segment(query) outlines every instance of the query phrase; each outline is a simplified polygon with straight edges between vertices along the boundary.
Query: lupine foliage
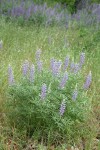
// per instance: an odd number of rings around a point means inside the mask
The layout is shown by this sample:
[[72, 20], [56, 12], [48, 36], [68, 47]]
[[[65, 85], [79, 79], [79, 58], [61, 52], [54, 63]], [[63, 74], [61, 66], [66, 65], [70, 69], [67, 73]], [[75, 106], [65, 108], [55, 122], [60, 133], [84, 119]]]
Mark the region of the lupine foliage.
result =
[[[81, 66], [77, 73], [77, 75], [74, 71], [70, 71], [70, 66], [68, 66], [67, 70], [63, 70], [63, 66], [60, 72], [54, 74], [56, 71], [55, 65], [52, 73], [52, 68], [47, 69], [44, 67], [41, 72], [38, 68], [33, 65], [28, 66], [28, 69], [24, 62], [24, 70], [26, 70], [25, 65], [28, 71], [23, 74], [23, 69], [22, 71], [22, 75], [20, 80], [21, 81], [17, 83], [17, 81], [13, 82], [10, 81], [8, 89], [8, 99], [6, 105], [7, 103], [8, 112], [7, 116], [10, 124], [12, 126], [14, 126], [20, 130], [26, 130], [28, 135], [41, 140], [43, 139], [48, 142], [54, 142], [57, 140], [62, 140], [76, 141], [77, 136], [86, 136], [84, 135], [83, 134], [83, 128], [81, 131], [81, 126], [83, 126], [89, 119], [89, 115], [91, 111], [91, 103], [87, 96], [86, 92], [91, 84], [89, 76], [88, 76], [86, 80], [85, 77], [82, 77], [82, 67], [84, 66]], [[14, 78], [11, 71], [9, 72], [8, 73], [8, 81], [9, 79], [9, 75]], [[56, 65], [59, 64], [59, 61], [56, 61]], [[82, 58], [81, 57], [82, 53], [80, 56], [80, 60]], [[28, 63], [29, 65], [28, 61], [24, 61]], [[84, 87], [84, 82], [86, 82]], [[37, 137], [38, 133], [40, 135]], [[38, 58], [40, 59], [40, 55]]]

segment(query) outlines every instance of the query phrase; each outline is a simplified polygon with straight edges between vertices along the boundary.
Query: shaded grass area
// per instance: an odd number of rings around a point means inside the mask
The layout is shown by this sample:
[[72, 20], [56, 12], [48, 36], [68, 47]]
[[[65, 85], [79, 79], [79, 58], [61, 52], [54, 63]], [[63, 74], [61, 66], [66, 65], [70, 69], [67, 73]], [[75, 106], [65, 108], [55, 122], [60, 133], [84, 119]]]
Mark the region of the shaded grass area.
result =
[[91, 88], [88, 93], [89, 97], [93, 104], [93, 106], [92, 104], [93, 109], [89, 124], [85, 125], [89, 128], [94, 130], [93, 134], [90, 131], [89, 138], [90, 136], [90, 141], [85, 141], [87, 150], [90, 149], [93, 145], [93, 137], [94, 135], [94, 140], [96, 137], [100, 138], [98, 134], [99, 134], [100, 131], [98, 125], [99, 127], [100, 113], [100, 95], [99, 97], [100, 83], [99, 79], [100, 71], [99, 67], [100, 61], [100, 28], [96, 29], [95, 27], [87, 28], [83, 27], [77, 29], [77, 25], [72, 26], [70, 25], [69, 29], [64, 28], [60, 27], [51, 27], [45, 28], [41, 27], [39, 28], [35, 26], [30, 26], [30, 28], [26, 27], [21, 27], [9, 22], [9, 23], [6, 24], [5, 20], [0, 20], [0, 39], [2, 39], [3, 43], [3, 47], [0, 51], [0, 123], [1, 121], [0, 126], [1, 137], [0, 138], [2, 142], [3, 143], [0, 144], [5, 145], [7, 138], [10, 140], [8, 137], [12, 137], [13, 144], [11, 145], [18, 145], [21, 150], [21, 145], [25, 145], [26, 140], [27, 142], [27, 137], [25, 137], [25, 133], [19, 134], [16, 129], [9, 129], [9, 128], [6, 122], [6, 118], [3, 107], [3, 103], [4, 103], [6, 99], [5, 95], [6, 89], [8, 85], [7, 76], [7, 70], [9, 63], [13, 67], [14, 71], [15, 78], [18, 82], [21, 71], [21, 65], [26, 59], [34, 63], [35, 61], [35, 53], [37, 49], [42, 49], [42, 60], [43, 58], [45, 64], [44, 66], [46, 67], [50, 65], [49, 62], [50, 58], [54, 57], [54, 58], [63, 60], [67, 56], [65, 55], [70, 55], [72, 60], [78, 61], [79, 57], [79, 53], [83, 51], [84, 52], [86, 53], [86, 66], [83, 71], [85, 77], [90, 70], [92, 71], [93, 80]]

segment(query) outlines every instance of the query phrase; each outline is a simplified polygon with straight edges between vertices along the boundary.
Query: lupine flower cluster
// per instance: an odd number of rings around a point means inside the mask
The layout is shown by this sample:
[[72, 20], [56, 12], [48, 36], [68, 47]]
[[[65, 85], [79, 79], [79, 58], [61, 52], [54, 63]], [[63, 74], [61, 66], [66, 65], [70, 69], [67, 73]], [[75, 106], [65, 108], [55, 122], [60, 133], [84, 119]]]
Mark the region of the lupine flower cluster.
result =
[[77, 20], [78, 22], [79, 27], [80, 25], [89, 26], [92, 24], [100, 23], [100, 4], [91, 4], [93, 5], [89, 5], [88, 8], [87, 6], [85, 10], [85, 8], [81, 10], [79, 9], [76, 14], [73, 14], [72, 16], [72, 20]]
[[40, 59], [37, 63], [38, 71], [41, 72], [43, 68], [43, 64], [41, 60]]
[[46, 84], [45, 83], [42, 85], [41, 92], [41, 99], [44, 100], [46, 96], [47, 88]]
[[80, 55], [80, 59], [78, 63], [74, 63], [74, 62], [73, 60], [70, 64], [70, 71], [75, 73], [76, 74], [81, 70], [83, 65], [84, 65], [85, 61], [85, 53], [82, 52]]
[[14, 79], [13, 70], [10, 64], [8, 67], [8, 81], [9, 85], [13, 85], [14, 83]]
[[60, 114], [62, 117], [65, 111], [66, 107], [66, 105], [65, 100], [63, 100], [60, 106]]
[[29, 61], [27, 60], [26, 59], [22, 66], [22, 72], [24, 76], [26, 76], [29, 68]]
[[90, 85], [92, 80], [92, 76], [91, 71], [90, 71], [86, 78], [85, 84], [84, 85], [84, 89], [88, 90], [86, 89], [88, 89]]
[[[71, 62], [71, 68], [68, 69], [67, 68], [68, 67], [69, 61], [69, 57], [66, 57], [66, 58], [63, 65], [62, 66], [62, 61], [57, 61], [56, 59], [52, 58], [50, 62], [51, 64], [51, 68], [50, 68], [52, 73], [52, 77], [58, 79], [58, 84], [59, 84], [57, 88], [59, 91], [59, 88], [62, 92], [66, 87], [68, 80], [69, 82], [70, 74], [73, 73], [75, 75], [82, 67], [84, 63], [85, 57], [85, 53], [81, 53], [80, 55], [80, 59], [79, 63], [77, 63]], [[35, 70], [35, 68], [34, 64], [31, 64], [31, 67], [28, 60], [25, 60], [25, 61], [22, 66], [22, 74], [25, 78], [29, 79], [30, 83], [32, 83], [34, 86], [35, 77], [36, 73], [41, 74], [41, 69], [42, 70], [44, 71], [42, 65], [40, 64], [41, 60], [40, 58], [41, 52], [41, 50], [37, 50], [39, 51], [36, 51], [36, 56], [35, 54], [37, 66], [37, 70]], [[14, 78], [13, 71], [11, 65], [9, 65], [8, 70], [8, 81], [10, 86], [14, 84], [15, 83]], [[45, 100], [46, 97], [48, 92], [48, 88], [46, 84], [44, 82], [41, 86], [41, 91], [40, 96], [41, 100]], [[92, 79], [92, 75], [90, 70], [90, 73], [87, 75], [86, 80], [83, 86], [83, 89], [88, 90], [88, 89], [90, 86]], [[66, 100], [63, 100], [59, 109], [61, 117], [64, 114], [66, 106], [65, 101]], [[73, 102], [74, 100], [75, 102], [78, 97], [78, 90], [76, 87], [71, 94]], [[68, 70], [66, 72], [66, 68]], [[70, 71], [71, 69], [71, 73]], [[39, 70], [40, 72], [38, 72]], [[68, 72], [69, 70], [69, 74]], [[59, 73], [59, 77], [58, 75]]]
[[69, 62], [69, 58], [68, 55], [65, 59], [64, 64], [64, 71], [68, 68]]
[[[55, 21], [56, 23], [60, 23], [60, 24], [64, 22], [64, 19], [69, 18], [66, 16], [70, 15], [66, 12], [66, 14], [65, 16], [64, 10], [62, 10], [60, 5], [58, 3], [54, 8], [48, 7], [46, 3], [42, 4], [37, 4], [35, 3], [31, 0], [23, 2], [20, 2], [20, 3], [16, 1], [15, 2], [11, 0], [8, 1], [4, 2], [2, 0], [1, 5], [1, 14], [14, 18], [22, 17], [25, 21], [31, 20], [35, 23], [37, 23], [38, 17], [40, 20], [40, 18], [44, 19], [42, 21], [45, 26], [50, 25]], [[5, 5], [9, 4], [9, 3], [11, 4], [9, 8], [5, 11], [4, 6]]]
[[80, 55], [80, 66], [81, 68], [84, 63], [85, 61], [85, 53], [82, 52]]
[[63, 77], [60, 83], [60, 87], [61, 89], [65, 87], [63, 86], [65, 86], [68, 79], [68, 74], [69, 73], [65, 72]]
[[76, 63], [74, 66], [74, 73], [77, 74], [80, 69], [80, 67], [79, 63]]
[[58, 61], [52, 58], [50, 64], [51, 62], [50, 66], [51, 64], [51, 68], [52, 74], [56, 76], [59, 75], [60, 71], [61, 71], [61, 67], [62, 63], [60, 60]]
[[74, 100], [74, 102], [77, 98], [78, 94], [78, 90], [76, 89], [75, 89], [72, 95], [72, 100]]
[[35, 57], [37, 62], [38, 60], [39, 62], [41, 55], [41, 49], [38, 49], [36, 52]]
[[[32, 20], [34, 24], [38, 22], [38, 19], [42, 18], [42, 20], [40, 22], [46, 26], [53, 24], [55, 22], [57, 24], [62, 25], [62, 24], [68, 27], [69, 21], [70, 21], [76, 20], [80, 26], [81, 24], [86, 26], [87, 25], [95, 24], [96, 22], [99, 23], [100, 23], [100, 4], [96, 4], [88, 6], [88, 12], [85, 8], [81, 10], [79, 9], [76, 13], [72, 15], [67, 12], [63, 7], [63, 10], [59, 4], [56, 4], [54, 8], [52, 8], [48, 7], [46, 3], [38, 5], [34, 3], [33, 2], [32, 0], [24, 1], [20, 1], [20, 3], [16, 0], [17, 1], [9, 0], [5, 0], [7, 1], [1, 0], [1, 6], [0, 13], [4, 16], [8, 16], [10, 18], [17, 18], [22, 17], [24, 21]], [[11, 7], [6, 7], [9, 6]]]

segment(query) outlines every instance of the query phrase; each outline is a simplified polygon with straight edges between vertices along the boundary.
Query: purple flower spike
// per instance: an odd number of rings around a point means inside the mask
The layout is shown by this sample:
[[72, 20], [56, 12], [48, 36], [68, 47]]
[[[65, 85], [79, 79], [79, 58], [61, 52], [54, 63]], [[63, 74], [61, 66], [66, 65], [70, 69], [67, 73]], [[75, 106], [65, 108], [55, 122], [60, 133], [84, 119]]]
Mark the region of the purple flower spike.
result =
[[81, 68], [84, 63], [85, 61], [85, 53], [82, 52], [80, 55], [80, 66]]
[[9, 85], [13, 85], [14, 83], [14, 77], [12, 68], [9, 64], [8, 71], [8, 79]]
[[26, 76], [29, 68], [29, 64], [28, 60], [25, 60], [25, 61], [22, 66], [22, 72], [24, 76]]
[[64, 72], [66, 70], [69, 64], [69, 57], [67, 56], [64, 63]]
[[74, 66], [74, 73], [77, 74], [80, 69], [80, 66], [77, 62]]
[[52, 57], [50, 64], [53, 75], [56, 75], [54, 76], [58, 75], [61, 69], [62, 62], [60, 61], [61, 60], [57, 61], [53, 58]]
[[62, 61], [60, 60], [58, 61], [57, 61], [55, 65], [56, 69], [56, 74], [57, 76], [60, 72], [62, 64]]
[[41, 99], [43, 99], [44, 100], [46, 96], [47, 87], [45, 83], [42, 85], [41, 94]]
[[39, 61], [40, 60], [41, 50], [42, 49], [39, 49], [37, 50], [35, 56], [36, 54], [36, 61]]
[[62, 117], [65, 111], [66, 106], [65, 101], [66, 100], [63, 100], [60, 106], [60, 114]]
[[86, 79], [86, 81], [83, 87], [85, 87], [83, 88], [87, 90], [88, 89], [90, 85], [92, 80], [92, 76], [91, 71], [90, 71]]
[[64, 88], [65, 85], [68, 79], [68, 73], [66, 71], [60, 83], [60, 87], [61, 89]]
[[37, 67], [39, 72], [41, 72], [43, 68], [43, 64], [42, 61], [39, 60], [37, 63]]
[[78, 93], [77, 89], [75, 89], [72, 95], [72, 100], [74, 100], [75, 101], [78, 95]]
[[35, 69], [34, 64], [32, 64], [30, 70], [30, 82], [33, 82], [34, 81], [34, 77]]

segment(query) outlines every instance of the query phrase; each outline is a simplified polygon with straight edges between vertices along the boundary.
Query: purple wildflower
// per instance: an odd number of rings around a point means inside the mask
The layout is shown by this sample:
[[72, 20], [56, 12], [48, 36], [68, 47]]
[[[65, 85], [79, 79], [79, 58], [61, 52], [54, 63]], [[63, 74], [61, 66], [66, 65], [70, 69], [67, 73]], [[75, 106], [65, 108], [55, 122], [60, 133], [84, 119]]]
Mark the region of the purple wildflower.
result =
[[14, 83], [14, 78], [13, 71], [11, 65], [9, 65], [8, 68], [8, 79], [9, 85], [15, 84]]
[[74, 100], [75, 101], [78, 95], [78, 93], [77, 89], [75, 89], [72, 95], [72, 100]]
[[37, 67], [39, 72], [41, 72], [43, 68], [43, 64], [42, 61], [38, 60], [40, 61], [37, 61]]
[[80, 69], [80, 65], [77, 63], [75, 64], [74, 65], [74, 73], [77, 74]]
[[47, 88], [46, 84], [45, 83], [42, 85], [41, 94], [41, 99], [43, 99], [44, 100], [46, 96]]
[[64, 88], [65, 85], [68, 79], [68, 74], [69, 73], [65, 72], [63, 77], [60, 83], [60, 87], [61, 89]]
[[56, 72], [58, 75], [61, 69], [62, 61], [60, 60], [56, 62]]
[[34, 64], [32, 64], [30, 70], [30, 82], [33, 82], [34, 78], [35, 69]]
[[29, 64], [28, 60], [25, 60], [25, 61], [22, 66], [22, 72], [24, 76], [26, 76], [29, 68]]
[[88, 89], [90, 85], [92, 80], [92, 77], [91, 70], [87, 76], [84, 86], [83, 85], [84, 89], [88, 90], [86, 89]]
[[80, 66], [81, 68], [84, 63], [85, 61], [85, 53], [82, 52], [80, 55]]
[[69, 57], [67, 56], [64, 63], [64, 72], [66, 70], [69, 64]]
[[23, 16], [25, 12], [24, 8], [22, 6], [19, 6], [12, 8], [11, 14], [14, 18], [14, 15], [16, 17]]
[[58, 75], [61, 69], [62, 62], [59, 60], [60, 61], [56, 61], [56, 60], [52, 58], [50, 63], [51, 67], [51, 68], [53, 75]]
[[65, 111], [66, 106], [65, 101], [66, 100], [63, 100], [60, 106], [60, 114], [62, 117]]
[[35, 56], [36, 54], [36, 61], [39, 61], [40, 60], [41, 50], [39, 49], [37, 50]]
[[53, 72], [53, 70], [55, 61], [56, 61], [53, 57], [50, 61], [50, 67]]

